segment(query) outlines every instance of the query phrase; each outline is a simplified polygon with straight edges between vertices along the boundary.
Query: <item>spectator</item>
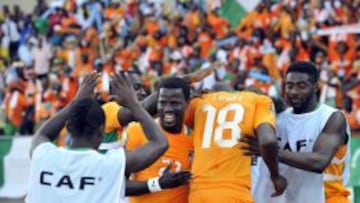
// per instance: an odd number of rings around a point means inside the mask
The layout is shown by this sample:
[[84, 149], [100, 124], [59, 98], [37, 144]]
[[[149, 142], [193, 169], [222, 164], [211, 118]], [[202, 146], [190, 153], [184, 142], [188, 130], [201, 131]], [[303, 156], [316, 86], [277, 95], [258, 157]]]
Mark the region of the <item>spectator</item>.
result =
[[[24, 13], [16, 6], [11, 13], [8, 6], [4, 6], [0, 21], [0, 69], [4, 79], [3, 91], [5, 114], [10, 114], [10, 98], [21, 98], [13, 95], [25, 95], [26, 105], [17, 107], [27, 118], [21, 122], [35, 120], [36, 125], [65, 105], [74, 95], [79, 83], [85, 74], [94, 70], [100, 72], [102, 76], [101, 82], [96, 89], [99, 101], [104, 102], [108, 100], [109, 90], [109, 75], [117, 71], [135, 70], [140, 71], [144, 84], [151, 86], [159, 76], [176, 75], [187, 73], [206, 68], [210, 62], [221, 61], [225, 65], [196, 85], [196, 90], [208, 89], [218, 82], [229, 84], [238, 90], [251, 88], [260, 90], [280, 101], [284, 73], [292, 61], [312, 61], [319, 67], [321, 82], [320, 91], [321, 101], [340, 108], [349, 106], [348, 97], [352, 102], [351, 108], [346, 110], [355, 128], [360, 125], [358, 117], [360, 110], [359, 35], [353, 34], [351, 24], [359, 22], [358, 2], [326, 1], [273, 1], [260, 3], [244, 18], [237, 22], [228, 22], [221, 12], [223, 7], [228, 1], [181, 0], [177, 1], [132, 1], [112, 2], [77, 0], [54, 0], [47, 6], [46, 1], [38, 0], [32, 14]], [[35, 115], [30, 111], [33, 105], [35, 109]], [[22, 83], [25, 88], [22, 93]], [[24, 66], [28, 68], [18, 68]]]
[[9, 50], [10, 58], [14, 60], [17, 56], [17, 52], [19, 47], [20, 38], [20, 34], [18, 30], [18, 27], [15, 21], [11, 17], [9, 12], [4, 12], [4, 19], [5, 19], [2, 25], [1, 26], [2, 31], [6, 37], [7, 37], [10, 39]]
[[38, 45], [38, 43], [39, 43], [37, 39], [33, 37], [28, 37], [25, 43], [20, 45], [18, 52], [19, 59], [23, 62], [24, 62], [25, 66], [30, 67], [33, 65], [34, 55], [34, 47]]
[[50, 64], [50, 59], [52, 58], [52, 54], [49, 46], [46, 44], [45, 39], [41, 38], [40, 38], [37, 45], [34, 49], [33, 51], [34, 63], [34, 70], [37, 76], [37, 77], [42, 78], [46, 76], [49, 72]]
[[25, 81], [23, 69], [24, 68], [23, 64], [19, 63], [15, 63], [11, 70], [8, 74], [7, 83], [8, 87], [3, 104], [4, 104], [5, 114], [6, 118], [5, 129], [5, 135], [13, 135], [19, 132], [21, 127], [23, 123], [23, 114], [28, 106], [28, 102], [25, 96]]

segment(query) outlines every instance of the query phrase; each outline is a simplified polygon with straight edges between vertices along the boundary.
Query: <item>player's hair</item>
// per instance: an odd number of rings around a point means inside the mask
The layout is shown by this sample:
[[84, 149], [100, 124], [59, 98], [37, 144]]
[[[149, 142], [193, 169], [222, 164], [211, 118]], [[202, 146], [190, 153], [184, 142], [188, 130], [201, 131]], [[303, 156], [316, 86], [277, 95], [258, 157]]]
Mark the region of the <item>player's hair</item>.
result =
[[300, 61], [302, 62], [296, 62], [291, 64], [288, 69], [286, 73], [286, 75], [290, 73], [296, 72], [299, 73], [304, 73], [309, 75], [313, 84], [317, 83], [319, 79], [319, 72], [315, 64], [314, 64], [310, 62]]
[[66, 126], [68, 131], [74, 136], [89, 136], [93, 134], [95, 130], [99, 128], [100, 126], [104, 124], [105, 120], [105, 115], [101, 107], [94, 98], [85, 98], [74, 102], [71, 108], [71, 112]]
[[172, 89], [181, 88], [182, 90], [186, 101], [188, 101], [190, 97], [190, 93], [191, 89], [189, 84], [183, 79], [178, 77], [170, 77], [162, 80], [160, 82], [157, 89], [158, 91], [158, 93], [161, 88], [167, 88]]
[[218, 82], [214, 84], [212, 88], [212, 90], [216, 92], [219, 91], [234, 91], [233, 87], [232, 87], [229, 85], [223, 82]]

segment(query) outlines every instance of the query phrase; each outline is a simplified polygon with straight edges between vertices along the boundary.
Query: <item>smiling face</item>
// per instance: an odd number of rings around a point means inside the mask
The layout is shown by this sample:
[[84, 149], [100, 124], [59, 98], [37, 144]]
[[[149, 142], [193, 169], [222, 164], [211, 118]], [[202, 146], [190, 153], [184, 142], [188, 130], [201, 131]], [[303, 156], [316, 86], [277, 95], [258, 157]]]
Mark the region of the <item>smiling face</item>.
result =
[[186, 109], [187, 104], [182, 88], [160, 88], [159, 91], [157, 106], [160, 118], [160, 124], [163, 129], [169, 132], [176, 133], [180, 133], [181, 131], [184, 118], [184, 114]]
[[317, 87], [316, 85], [317, 83], [312, 82], [310, 75], [305, 73], [295, 72], [291, 72], [286, 75], [285, 87], [285, 91], [287, 100], [291, 107], [293, 107], [295, 112], [304, 112], [309, 106], [316, 96]]

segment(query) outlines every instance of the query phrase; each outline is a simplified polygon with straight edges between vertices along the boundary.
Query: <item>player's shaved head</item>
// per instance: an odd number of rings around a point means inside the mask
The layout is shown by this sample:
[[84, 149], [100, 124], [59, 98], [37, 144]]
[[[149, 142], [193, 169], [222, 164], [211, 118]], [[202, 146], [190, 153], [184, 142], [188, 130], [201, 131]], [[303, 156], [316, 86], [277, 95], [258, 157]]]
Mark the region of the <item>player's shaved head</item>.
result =
[[79, 137], [83, 137], [88, 136], [90, 140], [94, 135], [99, 137], [98, 132], [102, 132], [105, 120], [105, 116], [103, 111], [101, 107], [94, 98], [86, 98], [76, 101], [75, 102], [72, 107], [70, 116], [67, 123], [67, 129], [71, 134], [74, 138]]

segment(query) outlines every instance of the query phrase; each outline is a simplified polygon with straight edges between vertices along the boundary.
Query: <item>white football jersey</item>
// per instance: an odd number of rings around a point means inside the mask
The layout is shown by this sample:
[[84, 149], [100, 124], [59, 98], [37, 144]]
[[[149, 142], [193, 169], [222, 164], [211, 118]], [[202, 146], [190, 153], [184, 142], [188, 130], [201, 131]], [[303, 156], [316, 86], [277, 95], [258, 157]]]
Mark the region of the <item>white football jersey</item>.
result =
[[38, 146], [34, 151], [31, 162], [28, 193], [26, 199], [26, 203], [100, 203], [121, 203], [125, 202], [125, 165], [126, 161], [124, 149], [123, 148], [111, 150], [104, 154], [100, 154], [95, 150], [87, 148], [73, 149], [60, 148], [51, 143], [45, 143]]
[[[268, 169], [265, 163], [261, 161], [259, 166], [260, 174], [259, 180], [254, 189], [254, 198], [256, 203], [313, 203], [311, 202], [321, 203], [325, 203], [325, 196], [323, 178], [323, 174], [311, 172], [295, 168], [285, 164], [280, 163], [279, 167], [280, 173], [288, 180], [288, 186], [283, 195], [276, 198], [270, 198], [271, 194], [275, 191], [272, 182], [270, 178]], [[314, 144], [321, 133], [331, 115], [338, 110], [336, 109], [324, 104], [320, 104], [320, 106], [315, 110], [311, 112], [302, 114], [293, 114], [291, 108], [278, 115], [276, 126], [276, 131], [279, 142], [280, 148], [284, 150], [289, 150], [295, 152], [312, 152]]]

